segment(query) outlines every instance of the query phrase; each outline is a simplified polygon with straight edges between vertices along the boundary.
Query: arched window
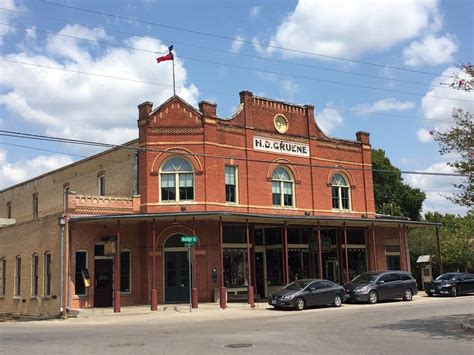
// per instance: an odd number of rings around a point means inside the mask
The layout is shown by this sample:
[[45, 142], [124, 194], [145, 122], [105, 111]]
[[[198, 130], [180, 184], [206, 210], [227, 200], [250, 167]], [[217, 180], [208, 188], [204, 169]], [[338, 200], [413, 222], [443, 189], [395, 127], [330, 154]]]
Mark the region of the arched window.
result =
[[346, 180], [343, 175], [339, 174], [335, 174], [331, 180], [332, 190], [332, 209], [342, 209], [349, 210], [350, 208], [349, 186]]
[[294, 182], [290, 174], [287, 170], [282, 167], [277, 167], [272, 174], [272, 204], [275, 206], [287, 206], [292, 207], [294, 202], [293, 195], [293, 186]]
[[190, 163], [185, 159], [178, 157], [170, 158], [162, 165], [160, 177], [161, 177], [161, 201], [179, 201], [194, 200], [194, 172]]

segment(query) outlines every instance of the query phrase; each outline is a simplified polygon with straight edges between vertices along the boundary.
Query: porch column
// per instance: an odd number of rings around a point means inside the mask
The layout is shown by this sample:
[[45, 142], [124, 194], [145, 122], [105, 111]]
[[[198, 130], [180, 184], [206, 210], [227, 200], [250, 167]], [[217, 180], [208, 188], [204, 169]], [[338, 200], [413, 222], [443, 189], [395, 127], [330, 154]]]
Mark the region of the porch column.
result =
[[400, 269], [405, 271], [407, 270], [406, 263], [406, 257], [404, 251], [403, 241], [402, 234], [402, 230], [400, 224], [398, 224], [399, 243], [400, 253]]
[[287, 223], [285, 220], [284, 225], [283, 243], [284, 261], [284, 283], [285, 285], [289, 283], [289, 273], [288, 254], [288, 241], [287, 236], [288, 238], [288, 232]]
[[318, 219], [317, 224], [317, 230], [318, 248], [318, 258], [319, 272], [319, 276], [322, 280], [324, 277], [323, 272], [322, 253], [321, 235], [320, 222]]
[[250, 237], [248, 219], [246, 219], [246, 239], [247, 257], [248, 277], [247, 275], [248, 281], [247, 279], [248, 289], [248, 305], [249, 303], [253, 309], [255, 307], [254, 302], [254, 289], [252, 283], [252, 274], [250, 258]]
[[[192, 286], [192, 297], [191, 302], [192, 304], [192, 308], [198, 308], [198, 289], [196, 283], [197, 268], [196, 265], [196, 246], [192, 247], [192, 249], [193, 253], [192, 254]], [[195, 229], [195, 218], [193, 215], [192, 222], [193, 228], [192, 233], [193, 231], [193, 236], [196, 236]]]
[[227, 291], [224, 285], [224, 267], [223, 246], [223, 232], [222, 217], [219, 217], [219, 240], [220, 246], [219, 244], [220, 251], [221, 277], [220, 298], [220, 306], [223, 310], [224, 309], [226, 308], [227, 296]]
[[117, 313], [121, 311], [121, 301], [120, 288], [121, 290], [120, 283], [120, 250], [121, 252], [120, 243], [120, 220], [117, 220], [117, 226], [116, 247], [116, 251], [114, 259], [114, 313]]
[[375, 226], [373, 222], [371, 226], [372, 232], [372, 239], [373, 257], [374, 262], [373, 267], [373, 271], [376, 271], [377, 269], [377, 256], [376, 245], [375, 230]]
[[152, 223], [152, 280], [151, 301], [151, 311], [156, 311], [157, 309], [157, 299], [156, 276], [156, 229], [155, 218], [153, 218]]
[[439, 226], [435, 226], [436, 230], [437, 250], [437, 254], [438, 264], [439, 273], [442, 274], [443, 272], [443, 268], [441, 252], [441, 248], [439, 230]]
[[344, 236], [345, 254], [345, 274], [346, 282], [348, 282], [350, 281], [349, 277], [349, 273], [348, 254], [348, 250], [347, 235], [347, 231], [346, 224], [347, 223], [343, 222]]
[[309, 277], [311, 278], [315, 278], [315, 264], [314, 251], [312, 251], [312, 247], [311, 246], [313, 241], [314, 233], [313, 229], [312, 227], [308, 227], [308, 232], [307, 230], [308, 236], [308, 257]]

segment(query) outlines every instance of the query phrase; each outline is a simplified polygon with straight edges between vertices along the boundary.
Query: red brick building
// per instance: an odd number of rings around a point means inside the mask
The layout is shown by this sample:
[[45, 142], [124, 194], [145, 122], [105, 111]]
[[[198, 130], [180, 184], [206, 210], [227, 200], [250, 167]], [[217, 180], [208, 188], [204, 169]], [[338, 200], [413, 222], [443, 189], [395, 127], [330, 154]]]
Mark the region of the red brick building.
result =
[[[64, 308], [111, 306], [147, 304], [187, 302], [191, 285], [197, 301], [209, 302], [227, 293], [228, 299], [246, 297], [251, 285], [256, 298], [264, 298], [273, 290], [297, 278], [322, 277], [341, 283], [366, 270], [409, 269], [407, 229], [421, 224], [401, 219], [381, 218], [375, 214], [369, 133], [357, 131], [355, 141], [330, 138], [318, 127], [313, 106], [291, 104], [255, 96], [249, 91], [240, 92], [240, 105], [232, 117], [223, 119], [216, 116], [216, 104], [202, 101], [197, 110], [176, 95], [155, 109], [150, 101], [138, 105], [139, 139], [111, 151], [127, 151], [128, 165], [111, 171], [102, 170], [102, 154], [89, 159], [96, 169], [91, 174], [97, 178], [97, 196], [84, 195], [80, 188], [62, 180], [65, 197], [66, 224], [64, 231], [64, 264], [60, 298]], [[192, 274], [190, 283], [187, 249], [181, 241], [181, 236], [198, 236], [198, 244], [192, 250]]]

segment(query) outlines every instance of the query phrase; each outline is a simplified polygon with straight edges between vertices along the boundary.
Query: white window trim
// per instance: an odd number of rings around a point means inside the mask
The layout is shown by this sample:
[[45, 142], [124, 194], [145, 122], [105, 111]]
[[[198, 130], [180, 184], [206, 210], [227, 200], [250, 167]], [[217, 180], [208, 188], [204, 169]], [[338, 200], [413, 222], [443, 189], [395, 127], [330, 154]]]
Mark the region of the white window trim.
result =
[[[276, 209], [294, 209], [296, 205], [295, 183], [292, 172], [284, 166], [280, 165], [273, 169], [271, 183], [276, 182], [280, 183], [280, 201], [281, 201], [280, 205], [274, 205], [273, 202], [273, 190], [272, 193], [272, 207]], [[290, 205], [284, 205], [284, 194], [283, 183], [287, 182], [291, 183], [292, 189], [292, 204]], [[273, 173], [277, 168], [281, 168], [285, 170], [289, 175], [291, 180], [274, 180], [273, 177]]]
[[[239, 203], [239, 177], [238, 179], [239, 174], [239, 170], [237, 165], [234, 165], [226, 164], [225, 167], [231, 167], [235, 168], [235, 202], [232, 202], [225, 200], [225, 203], [229, 205], [238, 205]], [[224, 185], [226, 185], [225, 182], [225, 168], [224, 171]]]
[[[348, 182], [348, 177], [343, 174], [339, 172], [338, 172], [333, 175], [333, 179], [335, 175], [341, 175], [343, 178], [346, 184], [345, 186], [335, 185], [332, 184], [332, 178], [331, 181], [331, 186], [330, 184], [331, 192], [331, 203], [332, 211], [337, 212], [348, 212], [352, 211], [352, 190], [350, 186], [347, 182]], [[336, 208], [332, 207], [332, 198], [333, 200], [332, 192], [332, 188], [334, 188], [335, 187], [339, 188], [338, 189], [338, 202], [339, 208]], [[341, 188], [343, 187], [348, 189], [348, 205], [349, 205], [347, 209], [342, 207], [343, 206], [342, 201], [342, 192]]]
[[[86, 253], [86, 261], [85, 265], [87, 270], [88, 268], [88, 261], [89, 263], [88, 255], [88, 251], [86, 250], [80, 249], [75, 251], [75, 255], [74, 270], [74, 277], [75, 275], [76, 271], [77, 256], [77, 252], [82, 252]], [[88, 296], [88, 287], [85, 287], [85, 293], [83, 294], [77, 294], [76, 291], [76, 286], [75, 288], [75, 296], [78, 297], [83, 297]], [[75, 280], [74, 281], [75, 283]]]
[[[170, 160], [174, 158], [179, 158], [184, 160], [190, 164], [191, 168], [193, 167], [190, 161], [180, 156], [173, 156], [163, 161], [160, 167], [159, 174], [158, 188], [159, 190], [159, 203], [166, 205], [174, 205], [178, 203], [180, 204], [195, 203], [196, 186], [195, 175], [196, 175], [194, 170], [189, 171], [185, 171], [179, 172], [180, 171], [170, 172], [163, 172], [162, 167]], [[179, 174], [192, 174], [193, 190], [193, 194], [192, 199], [180, 200], [179, 191]], [[174, 174], [175, 178], [175, 200], [163, 200], [162, 195], [162, 175], [166, 175], [170, 174], [170, 175]]]

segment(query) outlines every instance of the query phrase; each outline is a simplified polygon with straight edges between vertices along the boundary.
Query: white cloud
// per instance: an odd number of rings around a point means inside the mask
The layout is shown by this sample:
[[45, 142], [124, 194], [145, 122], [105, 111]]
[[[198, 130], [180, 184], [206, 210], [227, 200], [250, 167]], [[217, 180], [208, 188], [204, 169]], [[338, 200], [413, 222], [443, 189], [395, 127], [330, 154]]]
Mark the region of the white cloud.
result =
[[263, 8], [263, 6], [261, 5], [257, 6], [255, 6], [250, 8], [249, 15], [250, 19], [251, 17], [252, 19], [257, 17]]
[[[402, 111], [412, 109], [416, 106], [414, 102], [408, 101], [402, 102], [398, 101], [394, 98], [386, 98], [388, 99], [383, 99], [376, 102], [372, 104], [360, 104], [353, 107], [353, 109], [360, 111], [364, 111], [370, 113], [382, 112], [391, 111]], [[362, 112], [358, 114], [363, 114]]]
[[438, 37], [433, 36], [435, 35], [426, 35], [422, 41], [413, 41], [408, 47], [403, 50], [404, 62], [407, 65], [412, 66], [433, 65], [437, 65], [454, 61], [453, 56], [458, 48], [457, 44], [453, 37], [449, 35]]
[[[462, 214], [467, 214], [467, 208], [462, 207], [454, 204], [444, 196], [451, 196], [456, 190], [452, 185], [460, 183], [461, 177], [451, 176], [416, 175], [412, 174], [405, 177], [405, 181], [414, 187], [419, 188], [426, 192], [426, 199], [423, 204], [423, 213], [437, 211], [441, 213]], [[421, 171], [431, 173], [454, 173], [453, 169], [444, 162], [438, 162], [433, 164], [426, 169]]]
[[[156, 64], [155, 55], [123, 48], [100, 48], [72, 39], [58, 41], [54, 36], [49, 36], [46, 46], [48, 53], [44, 54], [14, 53], [4, 55], [5, 59], [73, 70], [127, 78], [154, 83], [160, 83], [170, 86], [150, 85], [143, 83], [112, 79], [75, 73], [9, 63], [2, 63], [1, 87], [0, 102], [12, 116], [40, 129], [46, 134], [111, 143], [122, 143], [138, 137], [136, 122], [138, 113], [137, 104], [147, 100], [154, 101], [156, 106], [167, 99], [172, 95], [172, 76], [171, 63], [167, 62]], [[198, 90], [195, 84], [187, 84], [187, 72], [178, 56], [175, 56], [175, 63], [177, 94], [193, 105], [197, 104]], [[123, 42], [125, 46], [150, 49], [159, 52], [166, 52], [168, 48], [157, 39], [145, 37], [130, 37]], [[101, 29], [91, 29], [76, 25], [68, 25], [60, 32], [93, 38], [104, 38], [108, 35]], [[9, 116], [5, 113], [4, 124], [8, 124]]]
[[72, 159], [68, 156], [62, 155], [57, 155], [45, 156], [41, 155], [29, 160], [20, 160], [12, 163], [7, 160], [7, 155], [5, 151], [0, 150], [0, 189], [13, 185], [44, 173], [72, 163]]
[[[0, 0], [0, 8], [6, 9], [11, 11], [7, 11], [3, 10], [0, 11], [0, 22], [7, 24], [12, 22], [10, 21], [18, 15], [13, 12], [20, 10], [24, 11], [25, 10], [18, 1], [14, 0]], [[3, 38], [7, 35], [15, 32], [15, 28], [10, 26], [0, 25], [0, 45], [4, 44], [3, 43]]]
[[234, 40], [232, 44], [231, 50], [236, 53], [239, 52], [244, 43], [243, 40], [245, 40], [245, 37], [241, 35], [237, 35]]
[[[338, 110], [329, 108], [326, 108], [319, 113], [315, 112], [315, 118], [316, 122], [321, 129], [324, 133], [329, 134], [333, 131], [338, 127], [342, 125], [343, 119]], [[332, 103], [329, 103], [327, 105], [331, 107]]]
[[[278, 27], [277, 31], [271, 38], [269, 44], [274, 46], [297, 49], [331, 56], [356, 57], [371, 51], [382, 51], [402, 42], [414, 39], [424, 32], [438, 30], [442, 23], [437, 0], [399, 0], [395, 1], [361, 0], [357, 1], [337, 0], [323, 1], [299, 0], [294, 11], [289, 14]], [[282, 51], [284, 56], [308, 56], [302, 53]], [[276, 50], [269, 48], [269, 53]]]
[[420, 142], [425, 143], [433, 142], [433, 137], [430, 132], [431, 131], [423, 128], [417, 130], [416, 134]]
[[[474, 112], [474, 102], [460, 101], [455, 101], [458, 100], [473, 100], [472, 91], [471, 93], [460, 90], [456, 90], [448, 87], [439, 87], [434, 87], [422, 98], [421, 105], [424, 117], [433, 122], [427, 124], [428, 125], [427, 130], [435, 129], [442, 132], [453, 126], [452, 112], [454, 108], [460, 108], [470, 112]], [[454, 67], [450, 67], [443, 72], [442, 75], [447, 76], [451, 76], [455, 73], [459, 73], [460, 77], [464, 77], [458, 68]], [[436, 77], [432, 83], [438, 85], [442, 83], [448, 84], [453, 80], [445, 77]], [[457, 100], [450, 100], [441, 99], [438, 97], [444, 97]]]
[[285, 80], [281, 80], [280, 85], [280, 90], [285, 97], [286, 97], [285, 101], [295, 101], [296, 95], [300, 90], [300, 86], [298, 84], [291, 80], [283, 79]]

